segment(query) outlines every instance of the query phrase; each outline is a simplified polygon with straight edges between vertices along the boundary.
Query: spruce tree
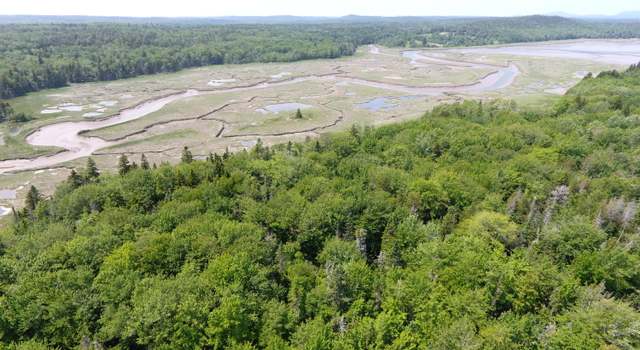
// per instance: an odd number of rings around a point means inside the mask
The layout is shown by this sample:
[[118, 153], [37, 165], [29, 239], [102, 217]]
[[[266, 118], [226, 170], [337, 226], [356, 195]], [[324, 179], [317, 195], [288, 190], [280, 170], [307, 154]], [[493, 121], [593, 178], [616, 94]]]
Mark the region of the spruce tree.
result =
[[72, 188], [74, 189], [80, 187], [84, 182], [82, 178], [77, 172], [75, 169], [72, 169], [67, 179], [67, 181], [71, 187]]
[[131, 165], [128, 159], [128, 157], [124, 154], [122, 154], [119, 159], [118, 172], [121, 176], [123, 176], [131, 170]]
[[230, 157], [230, 152], [228, 146], [227, 148], [226, 146], [225, 151], [223, 155], [223, 159], [226, 160]]
[[193, 156], [191, 152], [187, 146], [184, 146], [182, 153], [181, 160], [184, 163], [191, 163], [193, 160]]
[[222, 157], [216, 154], [215, 153], [213, 162], [214, 164], [214, 176], [216, 177], [220, 177], [226, 175], [226, 173], [224, 165], [224, 161]]
[[84, 177], [86, 181], [91, 181], [95, 180], [99, 177], [100, 173], [98, 169], [94, 160], [90, 157], [87, 160], [85, 172]]
[[253, 153], [255, 154], [257, 158], [265, 160], [268, 160], [270, 152], [269, 147], [264, 146], [263, 141], [259, 138], [258, 137], [256, 144], [253, 149]]
[[151, 169], [148, 161], [147, 158], [144, 153], [142, 153], [141, 158], [141, 162], [140, 167], [145, 170]]
[[257, 155], [261, 155], [264, 149], [264, 146], [262, 140], [259, 138], [258, 138], [254, 147], [254, 150]]
[[0, 122], [2, 122], [9, 119], [13, 116], [14, 112], [10, 104], [5, 102], [0, 101]]
[[36, 187], [32, 185], [29, 190], [27, 194], [27, 196], [25, 200], [25, 208], [27, 212], [32, 213], [36, 208], [41, 199], [41, 197], [40, 193]]

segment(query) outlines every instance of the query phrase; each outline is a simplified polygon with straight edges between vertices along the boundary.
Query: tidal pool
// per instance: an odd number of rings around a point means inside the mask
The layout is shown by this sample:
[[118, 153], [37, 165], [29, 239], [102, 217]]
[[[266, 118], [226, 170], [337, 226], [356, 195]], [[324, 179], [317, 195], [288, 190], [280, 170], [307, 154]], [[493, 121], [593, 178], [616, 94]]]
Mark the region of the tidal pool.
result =
[[217, 87], [222, 86], [227, 83], [231, 83], [236, 82], [236, 79], [219, 79], [215, 80], [212, 80], [207, 83], [208, 86]]
[[83, 106], [78, 105], [71, 103], [66, 103], [58, 106], [57, 108], [61, 110], [74, 112], [78, 112], [83, 110]]
[[6, 189], [2, 189], [4, 190], [0, 190], [0, 199], [3, 200], [11, 200], [16, 199], [16, 190]]
[[96, 112], [87, 112], [89, 113], [84, 113], [83, 116], [84, 117], [88, 118], [101, 116], [104, 113]]
[[62, 111], [63, 110], [55, 109], [46, 109], [39, 112], [42, 114], [50, 114], [61, 113]]
[[240, 143], [243, 147], [248, 149], [253, 147], [257, 144], [257, 140], [242, 140], [244, 141], [240, 141]]
[[398, 103], [393, 103], [390, 98], [384, 97], [380, 97], [373, 99], [363, 103], [357, 104], [358, 108], [365, 109], [376, 112], [376, 111], [392, 109], [398, 107]]
[[272, 79], [280, 79], [286, 76], [288, 76], [292, 74], [289, 72], [282, 72], [271, 76]]
[[7, 207], [1, 206], [0, 207], [0, 216], [5, 216], [10, 214], [12, 210], [10, 210], [12, 209]]

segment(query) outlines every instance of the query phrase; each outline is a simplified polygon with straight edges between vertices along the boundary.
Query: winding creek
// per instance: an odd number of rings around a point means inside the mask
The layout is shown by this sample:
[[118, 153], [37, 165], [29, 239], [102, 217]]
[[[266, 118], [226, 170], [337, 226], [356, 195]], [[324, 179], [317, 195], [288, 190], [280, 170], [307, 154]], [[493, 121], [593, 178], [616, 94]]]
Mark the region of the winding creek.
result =
[[[161, 109], [168, 104], [198, 95], [226, 93], [265, 89], [308, 81], [313, 81], [360, 85], [417, 96], [436, 96], [448, 93], [476, 93], [497, 90], [511, 85], [520, 72], [515, 64], [510, 64], [506, 67], [479, 63], [452, 61], [426, 56], [418, 51], [405, 51], [402, 56], [410, 59], [413, 65], [424, 61], [439, 64], [462, 66], [472, 68], [490, 68], [494, 71], [474, 83], [459, 85], [436, 85], [414, 86], [367, 80], [348, 76], [345, 72], [338, 72], [326, 75], [313, 75], [297, 77], [278, 81], [263, 81], [252, 85], [226, 88], [220, 87], [209, 90], [189, 90], [169, 95], [162, 96], [122, 110], [114, 116], [90, 121], [62, 122], [41, 127], [26, 137], [27, 144], [38, 146], [53, 146], [65, 149], [59, 153], [28, 159], [19, 159], [0, 161], [0, 173], [14, 172], [53, 167], [65, 162], [88, 156], [101, 149], [121, 143], [126, 140], [109, 141], [96, 137], [83, 136], [83, 132], [94, 130], [127, 122], [146, 116]], [[234, 135], [235, 138], [249, 135]]]

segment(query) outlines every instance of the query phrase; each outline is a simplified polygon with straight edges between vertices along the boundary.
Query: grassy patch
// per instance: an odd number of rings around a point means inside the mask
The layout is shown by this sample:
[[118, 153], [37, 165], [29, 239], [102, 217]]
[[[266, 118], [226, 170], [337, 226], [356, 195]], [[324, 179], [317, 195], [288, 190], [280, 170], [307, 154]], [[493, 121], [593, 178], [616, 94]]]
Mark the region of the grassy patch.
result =
[[181, 130], [172, 131], [167, 133], [156, 135], [150, 137], [126, 142], [106, 148], [102, 151], [107, 152], [116, 150], [120, 151], [124, 148], [130, 148], [130, 147], [156, 143], [161, 142], [194, 136], [198, 134], [196, 131], [189, 129], [185, 129]]
[[4, 160], [22, 158], [33, 158], [57, 152], [62, 149], [55, 147], [34, 147], [27, 144], [24, 141], [20, 136], [15, 136], [5, 135], [4, 137], [5, 145], [0, 146], [0, 160]]

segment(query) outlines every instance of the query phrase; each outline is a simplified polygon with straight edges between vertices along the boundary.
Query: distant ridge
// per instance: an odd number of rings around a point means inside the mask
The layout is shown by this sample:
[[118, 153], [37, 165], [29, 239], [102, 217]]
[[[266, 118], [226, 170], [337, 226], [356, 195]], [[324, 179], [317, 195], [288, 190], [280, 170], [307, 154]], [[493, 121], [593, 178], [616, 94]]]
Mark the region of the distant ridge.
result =
[[612, 15], [600, 15], [596, 14], [592, 15], [579, 15], [563, 12], [553, 12], [544, 15], [549, 16], [559, 16], [567, 18], [579, 19], [594, 20], [640, 20], [640, 11], [626, 11], [618, 14]]
[[623, 12], [619, 14], [616, 16], [617, 18], [628, 19], [640, 19], [640, 11], [630, 11], [626, 12]]
[[181, 24], [194, 25], [217, 24], [284, 24], [307, 23], [355, 23], [378, 22], [408, 22], [433, 21], [459, 19], [476, 19], [480, 20], [487, 19], [508, 19], [529, 18], [536, 19], [542, 22], [559, 21], [566, 18], [550, 15], [540, 15], [509, 17], [501, 17], [451, 16], [401, 16], [393, 17], [349, 15], [340, 17], [300, 16], [283, 15], [275, 16], [236, 16], [214, 17], [130, 17], [108, 16], [87, 16], [21, 15], [0, 15], [0, 24], [17, 23], [98, 23], [102, 22], [117, 23], [152, 24]]

